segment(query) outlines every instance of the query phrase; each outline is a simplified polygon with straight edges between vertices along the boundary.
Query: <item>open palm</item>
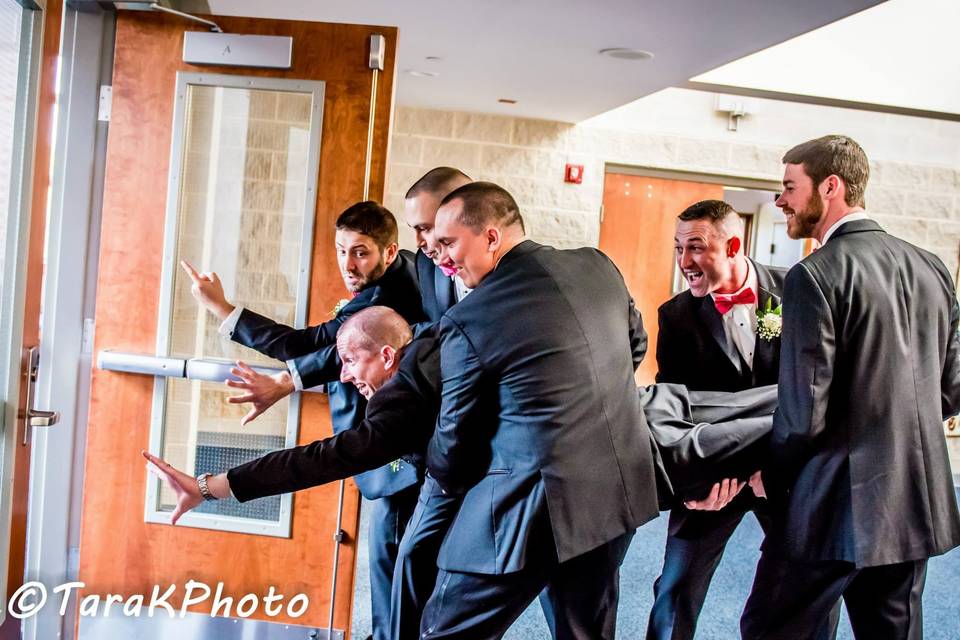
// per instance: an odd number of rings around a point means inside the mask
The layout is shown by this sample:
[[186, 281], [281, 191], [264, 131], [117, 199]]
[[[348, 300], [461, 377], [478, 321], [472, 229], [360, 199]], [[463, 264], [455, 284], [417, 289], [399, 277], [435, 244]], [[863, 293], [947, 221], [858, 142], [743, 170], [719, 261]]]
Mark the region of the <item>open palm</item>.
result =
[[204, 501], [195, 478], [178, 470], [168, 463], [144, 450], [140, 453], [148, 460], [147, 469], [161, 478], [175, 492], [177, 503], [171, 517], [171, 524], [175, 524], [183, 514], [195, 508]]

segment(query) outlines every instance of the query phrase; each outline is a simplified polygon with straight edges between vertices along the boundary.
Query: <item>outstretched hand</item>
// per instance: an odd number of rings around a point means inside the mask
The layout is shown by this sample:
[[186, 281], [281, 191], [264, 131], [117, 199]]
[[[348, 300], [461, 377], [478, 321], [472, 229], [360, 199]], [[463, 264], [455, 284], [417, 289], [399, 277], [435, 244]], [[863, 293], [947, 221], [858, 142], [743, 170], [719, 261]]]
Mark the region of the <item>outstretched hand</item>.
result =
[[767, 497], [764, 485], [762, 481], [761, 473], [758, 469], [750, 478], [748, 482], [755, 495], [760, 498], [765, 498]]
[[141, 454], [148, 460], [147, 469], [162, 479], [176, 495], [177, 503], [171, 517], [171, 524], [175, 525], [181, 516], [200, 505], [204, 500], [199, 490], [197, 479], [178, 470], [168, 463], [142, 449]]
[[199, 273], [187, 260], [181, 260], [180, 264], [192, 281], [191, 292], [194, 298], [222, 321], [226, 319], [233, 311], [235, 307], [226, 300], [222, 283], [215, 272]]
[[241, 389], [246, 392], [228, 397], [228, 402], [232, 404], [252, 403], [252, 408], [241, 420], [242, 427], [256, 418], [277, 402], [295, 391], [295, 387], [289, 372], [283, 371], [273, 375], [261, 374], [242, 361], [237, 361], [237, 366], [231, 369], [231, 373], [241, 380], [226, 380], [225, 384], [232, 388]]
[[748, 483], [735, 479], [725, 479], [720, 482], [714, 484], [709, 494], [704, 498], [700, 500], [689, 500], [684, 502], [684, 507], [693, 510], [717, 511], [728, 505]]

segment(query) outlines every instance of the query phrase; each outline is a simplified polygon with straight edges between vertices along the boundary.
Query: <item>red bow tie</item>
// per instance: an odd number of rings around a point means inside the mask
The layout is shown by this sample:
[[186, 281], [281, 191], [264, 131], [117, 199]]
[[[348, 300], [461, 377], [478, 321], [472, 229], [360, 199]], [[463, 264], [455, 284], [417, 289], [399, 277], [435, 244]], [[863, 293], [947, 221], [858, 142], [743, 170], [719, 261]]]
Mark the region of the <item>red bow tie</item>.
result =
[[721, 315], [725, 315], [734, 305], [741, 304], [752, 304], [756, 302], [757, 298], [754, 292], [751, 288], [747, 288], [734, 295], [718, 294], [713, 294], [714, 303], [717, 310]]

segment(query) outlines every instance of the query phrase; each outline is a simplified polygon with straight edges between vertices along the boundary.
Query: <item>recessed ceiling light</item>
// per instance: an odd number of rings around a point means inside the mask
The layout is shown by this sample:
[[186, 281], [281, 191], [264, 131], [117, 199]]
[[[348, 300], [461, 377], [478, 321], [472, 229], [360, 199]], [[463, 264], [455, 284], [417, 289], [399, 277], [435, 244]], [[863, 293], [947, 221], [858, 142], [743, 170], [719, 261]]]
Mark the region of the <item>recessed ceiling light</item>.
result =
[[599, 51], [600, 54], [610, 57], [627, 60], [649, 60], [654, 58], [654, 54], [645, 50], [630, 48], [606, 48]]
[[517, 100], [513, 99], [501, 98], [497, 100], [499, 103], [508, 104], [512, 105], [517, 103]]
[[407, 74], [415, 77], [430, 78], [439, 76], [438, 72], [418, 70], [411, 69], [406, 71]]
[[442, 60], [442, 58], [437, 56], [427, 56], [426, 55], [425, 60], [433, 62], [440, 61]]

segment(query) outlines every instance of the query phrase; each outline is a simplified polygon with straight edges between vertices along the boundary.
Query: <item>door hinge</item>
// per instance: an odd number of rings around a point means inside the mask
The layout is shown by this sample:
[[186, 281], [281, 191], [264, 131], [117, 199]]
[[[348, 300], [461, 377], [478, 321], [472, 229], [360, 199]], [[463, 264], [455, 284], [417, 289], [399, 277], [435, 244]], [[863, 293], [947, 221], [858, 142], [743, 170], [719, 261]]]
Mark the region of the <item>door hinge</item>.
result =
[[99, 93], [98, 118], [98, 121], [105, 122], [109, 122], [111, 118], [112, 104], [112, 85], [101, 85]]
[[604, 219], [604, 207], [601, 203], [599, 213], [600, 223], [602, 223]]

